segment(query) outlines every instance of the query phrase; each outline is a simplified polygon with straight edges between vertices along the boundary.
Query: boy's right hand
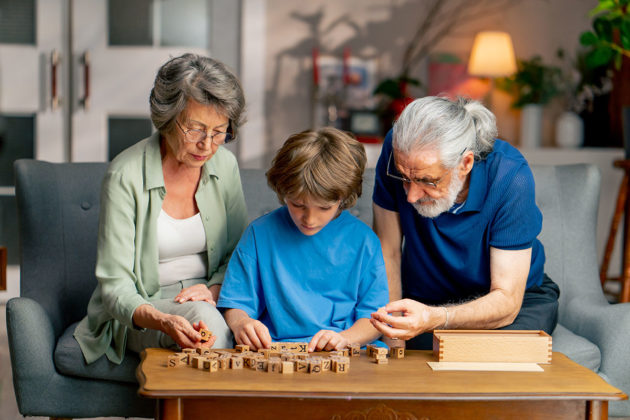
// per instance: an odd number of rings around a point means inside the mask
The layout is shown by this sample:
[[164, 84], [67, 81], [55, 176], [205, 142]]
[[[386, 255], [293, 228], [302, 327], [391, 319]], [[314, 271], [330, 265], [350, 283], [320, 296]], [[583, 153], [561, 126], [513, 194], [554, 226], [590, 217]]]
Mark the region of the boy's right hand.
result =
[[234, 337], [237, 343], [247, 345], [254, 350], [270, 348], [272, 340], [267, 327], [260, 321], [248, 317], [239, 320], [233, 328]]

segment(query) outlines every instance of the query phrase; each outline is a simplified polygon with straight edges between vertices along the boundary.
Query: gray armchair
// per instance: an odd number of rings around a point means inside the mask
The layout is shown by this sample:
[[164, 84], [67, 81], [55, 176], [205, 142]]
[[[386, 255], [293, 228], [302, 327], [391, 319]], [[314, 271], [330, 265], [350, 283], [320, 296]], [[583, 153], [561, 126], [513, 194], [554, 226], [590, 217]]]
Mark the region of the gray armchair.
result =
[[[84, 316], [89, 298], [95, 286], [94, 270], [100, 183], [106, 167], [103, 163], [54, 164], [29, 160], [21, 160], [16, 163], [18, 209], [21, 250], [21, 296], [7, 303], [7, 326], [15, 389], [20, 413], [30, 416], [75, 417], [118, 416], [153, 417], [154, 403], [137, 397], [137, 385], [134, 373], [138, 360], [136, 355], [128, 354], [120, 367], [103, 358], [90, 366], [85, 365], [77, 344], [72, 338], [73, 325]], [[543, 213], [543, 230], [541, 237], [547, 256], [546, 272], [561, 288], [559, 323], [553, 335], [553, 348], [598, 373], [611, 384], [630, 393], [630, 364], [627, 357], [630, 346], [630, 304], [611, 305], [605, 300], [599, 283], [595, 233], [600, 176], [596, 167], [589, 165], [533, 166], [537, 189], [537, 201]], [[279, 206], [276, 195], [267, 187], [264, 170], [244, 169], [241, 174], [250, 220]], [[375, 170], [369, 169], [364, 176], [363, 196], [351, 211], [369, 225], [372, 219], [371, 198]], [[609, 413], [616, 416], [630, 416], [630, 402], [612, 402]]]
[[132, 417], [153, 417], [156, 402], [138, 397], [135, 370], [140, 358], [134, 354], [127, 354], [122, 365], [118, 366], [111, 363], [104, 357], [87, 367], [77, 344], [72, 335], [76, 323], [85, 316], [88, 301], [96, 285], [94, 273], [98, 222], [100, 185], [107, 165], [103, 163], [80, 163], [56, 164], [31, 160], [17, 160], [15, 165], [20, 247], [21, 284], [19, 298], [11, 299], [7, 304], [7, 327], [15, 393], [20, 413], [26, 416], [44, 416], [70, 418], [109, 416]]
[[[596, 236], [597, 214], [601, 178], [598, 168], [593, 165], [579, 164], [562, 166], [536, 166], [532, 168], [536, 184], [536, 201], [543, 214], [543, 228], [540, 238], [545, 248], [546, 258], [545, 272], [560, 286], [559, 322], [552, 336], [553, 350], [564, 353], [573, 360], [595, 371], [609, 383], [623, 390], [626, 394], [630, 393], [630, 304], [609, 304], [603, 294], [599, 279]], [[610, 403], [609, 412], [610, 416], [630, 416], [630, 401]]]

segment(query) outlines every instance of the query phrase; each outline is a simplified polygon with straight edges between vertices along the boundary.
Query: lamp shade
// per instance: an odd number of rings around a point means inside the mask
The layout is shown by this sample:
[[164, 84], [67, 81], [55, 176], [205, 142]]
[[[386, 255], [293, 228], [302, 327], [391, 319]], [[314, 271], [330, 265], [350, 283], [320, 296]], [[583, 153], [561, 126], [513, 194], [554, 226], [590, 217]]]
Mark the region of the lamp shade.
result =
[[504, 32], [487, 31], [478, 33], [475, 38], [468, 66], [468, 71], [470, 75], [485, 77], [496, 77], [509, 76], [517, 70], [514, 52], [510, 35]]

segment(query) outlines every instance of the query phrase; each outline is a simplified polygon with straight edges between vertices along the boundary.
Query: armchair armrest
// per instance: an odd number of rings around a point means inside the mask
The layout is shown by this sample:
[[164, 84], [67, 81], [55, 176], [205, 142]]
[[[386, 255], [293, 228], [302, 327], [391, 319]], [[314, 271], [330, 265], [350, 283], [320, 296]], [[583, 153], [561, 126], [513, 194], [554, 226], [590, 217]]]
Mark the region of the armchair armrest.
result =
[[[565, 308], [563, 324], [575, 333], [586, 338], [599, 347], [602, 359], [599, 374], [614, 386], [623, 390], [626, 394], [630, 394], [630, 367], [628, 350], [630, 346], [630, 303], [613, 305], [598, 299], [594, 302], [588, 295], [571, 300]], [[630, 411], [630, 401], [612, 402], [610, 408], [610, 414], [627, 416]]]
[[20, 411], [23, 412], [25, 395], [40, 392], [37, 390], [46, 389], [47, 385], [56, 374], [53, 357], [55, 346], [55, 339], [52, 321], [42, 306], [32, 299], [20, 297], [11, 299], [7, 302], [6, 313], [7, 329], [15, 393]]

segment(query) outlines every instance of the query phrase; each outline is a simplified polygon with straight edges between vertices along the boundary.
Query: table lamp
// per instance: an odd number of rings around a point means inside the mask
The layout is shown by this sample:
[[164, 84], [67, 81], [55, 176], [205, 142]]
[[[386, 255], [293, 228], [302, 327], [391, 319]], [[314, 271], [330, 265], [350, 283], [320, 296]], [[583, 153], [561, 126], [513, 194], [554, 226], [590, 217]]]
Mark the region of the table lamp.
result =
[[491, 108], [491, 98], [494, 87], [494, 78], [508, 76], [514, 73], [517, 69], [514, 52], [510, 35], [506, 32], [492, 31], [485, 31], [477, 34], [474, 41], [468, 66], [468, 74], [475, 76], [489, 78], [491, 83], [487, 101], [488, 108]]

